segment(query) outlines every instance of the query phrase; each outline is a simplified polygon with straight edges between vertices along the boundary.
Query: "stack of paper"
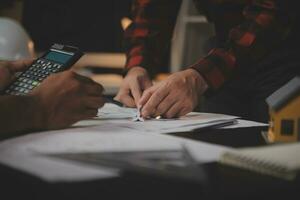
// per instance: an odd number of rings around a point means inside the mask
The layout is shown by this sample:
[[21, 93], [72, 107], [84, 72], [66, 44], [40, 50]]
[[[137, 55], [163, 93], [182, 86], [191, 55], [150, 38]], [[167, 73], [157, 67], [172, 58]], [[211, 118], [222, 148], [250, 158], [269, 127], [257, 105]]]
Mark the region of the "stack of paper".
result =
[[113, 177], [118, 175], [118, 170], [105, 167], [80, 164], [70, 161], [52, 158], [44, 155], [50, 154], [77, 153], [93, 152], [97, 153], [102, 152], [142, 151], [153, 150], [157, 151], [164, 150], [175, 150], [181, 149], [183, 144], [187, 148], [195, 160], [200, 163], [210, 162], [218, 160], [221, 154], [230, 148], [217, 145], [161, 134], [162, 133], [184, 131], [192, 130], [196, 128], [208, 126], [212, 123], [218, 123], [224, 120], [234, 119], [236, 117], [224, 115], [203, 113], [192, 113], [182, 118], [168, 120], [164, 119], [156, 120], [147, 120], [144, 122], [133, 122], [132, 119], [136, 114], [136, 109], [124, 108], [111, 104], [106, 104], [103, 108], [99, 110], [99, 116], [95, 119], [80, 122], [68, 129], [30, 134], [20, 137], [4, 141], [0, 143], [0, 163], [22, 170], [29, 173], [51, 182], [64, 181], [77, 181]]
[[[110, 123], [115, 123], [116, 126], [145, 132], [160, 133], [164, 133], [184, 131], [190, 131], [194, 129], [205, 127], [215, 124], [222, 123], [222, 122], [238, 118], [239, 117], [233, 116], [220, 114], [208, 113], [200, 113], [192, 112], [185, 116], [175, 119], [154, 119], [146, 120], [143, 122], [138, 122], [132, 123], [132, 122], [136, 115], [138, 109], [121, 107], [110, 103], [105, 105], [103, 108], [99, 109], [98, 116], [95, 120], [99, 120], [93, 124], [101, 123], [99, 121], [109, 120]], [[75, 125], [84, 125], [88, 122], [82, 122]], [[94, 122], [90, 122], [89, 125], [93, 123]]]
[[114, 169], [109, 169], [104, 167], [98, 166], [85, 165], [59, 159], [50, 158], [44, 154], [97, 152], [131, 151], [164, 150], [180, 150], [183, 144], [188, 148], [194, 159], [201, 163], [216, 161], [222, 152], [228, 149], [222, 146], [193, 141], [171, 136], [147, 133], [114, 126], [115, 124], [107, 123], [100, 126], [96, 126], [81, 128], [76, 128], [57, 131], [52, 131], [32, 134], [4, 141], [0, 143], [0, 161], [1, 163], [29, 173], [51, 182], [66, 181], [77, 181], [106, 178], [118, 176], [118, 171]]

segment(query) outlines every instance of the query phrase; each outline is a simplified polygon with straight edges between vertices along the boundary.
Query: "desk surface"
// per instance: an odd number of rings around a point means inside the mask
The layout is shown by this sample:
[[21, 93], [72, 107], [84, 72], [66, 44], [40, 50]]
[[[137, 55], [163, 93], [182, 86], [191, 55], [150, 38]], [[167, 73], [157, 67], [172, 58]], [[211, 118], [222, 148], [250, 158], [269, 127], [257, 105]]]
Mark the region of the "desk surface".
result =
[[[197, 199], [241, 199], [249, 199], [264, 198], [271, 199], [269, 197], [289, 199], [295, 194], [298, 200], [300, 195], [297, 190], [300, 189], [300, 180], [298, 179], [292, 182], [288, 182], [267, 176], [257, 174], [250, 172], [229, 167], [222, 166], [215, 163], [210, 163], [200, 166], [204, 171], [206, 175], [202, 182], [198, 183], [188, 182], [184, 182], [181, 180], [174, 180], [138, 174], [129, 173], [125, 173], [122, 177], [103, 180], [71, 183], [60, 183], [50, 184], [32, 176], [5, 166], [0, 165], [0, 184], [4, 190], [1, 190], [1, 199], [5, 196], [3, 199], [98, 199], [105, 197], [111, 199]], [[264, 141], [260, 133], [262, 127], [246, 128], [210, 131], [201, 134], [183, 133], [178, 133], [177, 135], [205, 141], [238, 147], [243, 146], [251, 146], [264, 145]]]

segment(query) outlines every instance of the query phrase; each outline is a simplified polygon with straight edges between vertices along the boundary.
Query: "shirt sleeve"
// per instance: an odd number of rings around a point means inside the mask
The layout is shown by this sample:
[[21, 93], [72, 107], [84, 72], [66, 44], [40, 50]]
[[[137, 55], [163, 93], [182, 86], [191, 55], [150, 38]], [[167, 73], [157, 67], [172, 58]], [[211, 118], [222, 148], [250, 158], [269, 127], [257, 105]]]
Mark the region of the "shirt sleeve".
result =
[[162, 66], [162, 63], [169, 47], [178, 11], [180, 6], [181, 0], [134, 0], [132, 8], [132, 23], [125, 31], [124, 44], [127, 60], [125, 67], [125, 71], [135, 66], [140, 66], [146, 68], [150, 74], [156, 73], [154, 72]]
[[[233, 76], [238, 67], [244, 64], [254, 64], [258, 62], [266, 55], [283, 42], [289, 35], [291, 28], [293, 19], [286, 10], [282, 9], [284, 7], [278, 5], [276, 0], [252, 0], [246, 5], [243, 11], [244, 20], [237, 26], [232, 29], [229, 34], [228, 39], [224, 48], [218, 48], [214, 49], [205, 57], [201, 59], [191, 67], [199, 72], [206, 81], [212, 91], [216, 90], [222, 86], [225, 82]], [[289, 0], [279, 1], [280, 2], [287, 2], [288, 5]]]

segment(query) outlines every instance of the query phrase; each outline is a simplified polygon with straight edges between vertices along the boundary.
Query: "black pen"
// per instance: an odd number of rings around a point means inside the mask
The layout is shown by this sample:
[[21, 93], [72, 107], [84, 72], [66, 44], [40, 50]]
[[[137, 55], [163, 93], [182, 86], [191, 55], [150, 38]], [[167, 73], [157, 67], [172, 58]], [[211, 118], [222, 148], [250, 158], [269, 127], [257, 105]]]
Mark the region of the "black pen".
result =
[[111, 103], [117, 105], [121, 107], [123, 107], [123, 104], [122, 103], [118, 101], [113, 99], [114, 98], [106, 97], [105, 98], [105, 102], [107, 103]]
[[193, 129], [192, 131], [194, 132], [212, 129], [214, 129], [226, 127], [232, 125], [234, 125], [238, 123], [237, 119], [235, 118], [236, 119], [221, 120], [218, 122], [212, 122], [212, 123], [207, 125], [207, 126], [202, 127]]

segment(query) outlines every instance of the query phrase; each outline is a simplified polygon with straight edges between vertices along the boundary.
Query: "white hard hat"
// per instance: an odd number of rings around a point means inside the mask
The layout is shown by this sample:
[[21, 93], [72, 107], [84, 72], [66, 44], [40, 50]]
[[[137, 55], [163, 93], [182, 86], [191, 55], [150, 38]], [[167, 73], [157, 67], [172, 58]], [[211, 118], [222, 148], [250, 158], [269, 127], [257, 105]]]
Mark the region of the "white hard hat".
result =
[[0, 17], [0, 60], [16, 60], [26, 58], [33, 58], [34, 56], [34, 45], [31, 39], [22, 26], [17, 22], [13, 20], [8, 18], [4, 18]]

